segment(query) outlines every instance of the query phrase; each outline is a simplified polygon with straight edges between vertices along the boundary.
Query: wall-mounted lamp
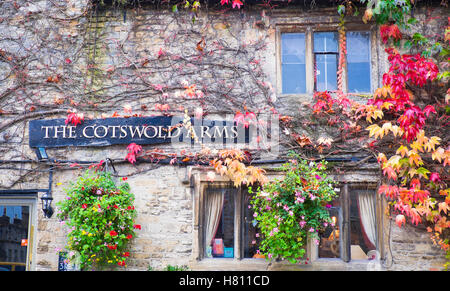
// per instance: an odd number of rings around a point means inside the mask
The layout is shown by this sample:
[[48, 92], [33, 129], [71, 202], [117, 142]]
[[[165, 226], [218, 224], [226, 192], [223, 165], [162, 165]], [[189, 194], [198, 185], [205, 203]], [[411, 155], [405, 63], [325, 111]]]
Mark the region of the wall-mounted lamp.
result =
[[35, 148], [35, 150], [38, 160], [47, 160], [48, 158], [48, 156], [46, 152], [45, 148]]
[[53, 198], [47, 191], [41, 198], [42, 205], [42, 209], [45, 217], [50, 218], [53, 214], [54, 212], [52, 207], [51, 206], [51, 205]]

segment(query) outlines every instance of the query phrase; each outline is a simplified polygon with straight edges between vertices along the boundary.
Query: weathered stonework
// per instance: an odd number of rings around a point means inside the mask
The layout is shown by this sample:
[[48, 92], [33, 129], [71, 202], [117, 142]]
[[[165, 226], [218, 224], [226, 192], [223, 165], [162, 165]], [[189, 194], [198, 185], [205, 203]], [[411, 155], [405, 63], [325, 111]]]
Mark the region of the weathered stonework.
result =
[[[167, 104], [178, 114], [182, 115], [185, 108], [192, 114], [198, 106], [211, 116], [222, 116], [243, 110], [243, 104], [253, 111], [266, 111], [273, 107], [284, 115], [291, 115], [300, 122], [306, 114], [313, 94], [298, 96], [280, 94], [279, 74], [279, 45], [277, 39], [283, 26], [310, 25], [327, 25], [336, 30], [338, 18], [334, 9], [299, 10], [291, 9], [268, 13], [262, 18], [260, 10], [250, 9], [244, 12], [230, 12], [227, 16], [215, 11], [201, 11], [193, 24], [190, 14], [181, 11], [176, 14], [166, 10], [142, 9], [107, 9], [96, 14], [89, 9], [89, 1], [62, 1], [58, 7], [51, 1], [16, 1], [20, 8], [15, 8], [11, 0], [0, 3], [0, 53], [5, 51], [5, 57], [0, 58], [0, 166], [0, 189], [43, 189], [48, 187], [49, 164], [37, 161], [34, 151], [28, 147], [28, 120], [38, 118], [65, 118], [68, 109], [76, 108], [88, 118], [100, 118], [104, 115], [110, 116], [116, 111], [122, 114], [124, 105], [130, 105], [134, 113], [148, 115], [166, 113], [154, 108], [159, 104]], [[189, 181], [190, 168], [146, 163], [131, 165], [123, 160], [128, 150], [120, 145], [98, 148], [72, 148], [48, 149], [47, 153], [53, 159], [63, 161], [54, 170], [52, 187], [53, 205], [65, 198], [64, 188], [82, 172], [69, 166], [75, 161], [88, 161], [97, 162], [109, 158], [117, 162], [116, 167], [119, 176], [126, 176], [136, 199], [137, 223], [143, 225], [132, 242], [131, 256], [126, 270], [164, 269], [166, 265], [186, 265], [195, 270], [367, 270], [367, 262], [318, 261], [308, 266], [290, 265], [284, 262], [270, 264], [263, 260], [196, 260], [197, 243], [195, 233], [193, 185]], [[442, 252], [432, 244], [425, 230], [409, 227], [400, 229], [384, 215], [384, 257], [380, 268], [384, 270], [419, 270], [440, 269], [444, 260]], [[56, 217], [44, 218], [40, 209], [40, 199], [36, 199], [37, 224], [34, 239], [32, 269], [37, 270], [57, 270], [58, 250], [64, 246], [66, 230]], [[361, 164], [354, 168], [347, 169], [345, 175], [335, 175], [340, 182], [377, 182], [378, 176], [375, 164]], [[372, 71], [374, 88], [381, 84], [380, 79], [387, 66], [381, 40], [374, 34], [372, 44]], [[298, 122], [296, 129], [299, 134], [304, 133], [316, 138], [331, 135], [335, 129], [318, 124], [305, 126]], [[192, 98], [183, 96], [183, 80], [195, 85], [205, 96]], [[61, 82], [47, 82], [49, 76], [60, 75]], [[441, 25], [441, 19], [437, 18], [428, 25], [433, 28]], [[206, 37], [204, 52], [199, 52], [198, 43]], [[352, 18], [349, 22], [356, 26], [361, 21]], [[9, 61], [8, 55], [18, 58], [23, 61]], [[445, 10], [437, 10], [436, 15], [445, 15]], [[375, 25], [369, 24], [369, 30], [376, 31]], [[353, 155], [347, 151], [338, 157]], [[16, 112], [26, 112], [24, 117]], [[268, 164], [267, 169], [277, 166]]]

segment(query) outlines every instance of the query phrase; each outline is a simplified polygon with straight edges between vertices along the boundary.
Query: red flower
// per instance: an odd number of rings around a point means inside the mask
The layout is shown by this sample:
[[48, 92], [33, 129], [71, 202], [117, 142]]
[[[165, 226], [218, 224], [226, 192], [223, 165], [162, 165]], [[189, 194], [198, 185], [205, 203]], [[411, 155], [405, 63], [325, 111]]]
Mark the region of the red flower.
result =
[[116, 231], [112, 230], [112, 232], [111, 230], [109, 234], [112, 236], [117, 236], [118, 234]]
[[118, 265], [121, 266], [125, 266], [125, 264], [126, 266], [125, 261], [122, 261], [118, 262]]
[[130, 234], [129, 235], [128, 234], [126, 238], [128, 239], [131, 239], [132, 237], [132, 235]]
[[129, 252], [125, 252], [123, 255], [123, 257], [129, 257], [130, 253]]
[[87, 204], [82, 204], [82, 208], [85, 209], [87, 208]]
[[114, 205], [112, 206], [116, 209], [120, 208], [116, 205]]
[[108, 248], [112, 250], [113, 250], [117, 249], [117, 245], [107, 245]]
[[123, 177], [122, 180], [125, 181], [128, 179], [127, 177]]
[[133, 210], [136, 208], [133, 206], [129, 206], [128, 205], [127, 210]]
[[137, 224], [136, 223], [133, 227], [136, 229], [142, 230], [141, 229], [141, 225]]

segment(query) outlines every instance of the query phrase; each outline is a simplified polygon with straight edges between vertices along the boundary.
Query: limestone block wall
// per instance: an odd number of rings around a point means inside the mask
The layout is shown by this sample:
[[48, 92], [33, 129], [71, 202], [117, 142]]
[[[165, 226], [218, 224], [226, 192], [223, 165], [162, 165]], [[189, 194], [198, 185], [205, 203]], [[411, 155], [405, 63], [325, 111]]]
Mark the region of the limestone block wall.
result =
[[[167, 114], [164, 108], [170, 108], [171, 113], [183, 115], [186, 108], [191, 115], [199, 108], [210, 117], [222, 116], [240, 111], [269, 112], [272, 108], [283, 115], [293, 115], [297, 133], [307, 133], [316, 138], [329, 135], [335, 128], [305, 125], [302, 119], [308, 112], [312, 94], [301, 96], [280, 94], [278, 59], [279, 53], [278, 36], [282, 28], [291, 25], [326, 25], [336, 29], [338, 17], [333, 9], [308, 10], [303, 8], [263, 13], [256, 8], [225, 14], [214, 11], [201, 11], [195, 21], [184, 11], [173, 13], [167, 10], [141, 9], [108, 9], [95, 12], [87, 0], [49, 1], [0, 1], [0, 189], [40, 189], [48, 187], [49, 164], [36, 161], [36, 155], [28, 145], [28, 120], [42, 118], [65, 118], [69, 109], [83, 112], [86, 118], [100, 118], [114, 114], [125, 115], [124, 108], [131, 109], [132, 114], [153, 115]], [[135, 166], [122, 162], [127, 153], [125, 146], [102, 147], [49, 149], [48, 153], [51, 158], [66, 162], [55, 167], [53, 186], [54, 203], [64, 198], [64, 187], [81, 172], [69, 166], [73, 160], [97, 162], [109, 158], [122, 161], [116, 166], [119, 176], [127, 176], [132, 192], [136, 195], [137, 222], [143, 226], [133, 241], [132, 255], [127, 270], [163, 269], [167, 265], [187, 265], [205, 268], [192, 261], [194, 245], [192, 196], [191, 189], [185, 183], [187, 168], [164, 165], [142, 164]], [[426, 231], [410, 227], [399, 229], [394, 223], [385, 224], [386, 269], [399, 270], [425, 270], [439, 267], [444, 256], [429, 240]], [[38, 211], [35, 253], [35, 270], [57, 270], [57, 251], [64, 246], [66, 230], [54, 216], [48, 220]], [[374, 32], [372, 45], [374, 86], [378, 86], [387, 65], [381, 42], [376, 36], [376, 26], [370, 27]], [[419, 31], [432, 33], [444, 23], [449, 10], [435, 9], [431, 11], [416, 11], [419, 19], [430, 19], [425, 27], [415, 27]], [[352, 169], [353, 180], [361, 182], [366, 179], [365, 174]], [[337, 264], [336, 269], [347, 269], [352, 267]], [[186, 94], [186, 85], [191, 87], [193, 95]], [[258, 268], [267, 268], [266, 264], [257, 263]], [[220, 262], [210, 268], [221, 269]], [[327, 269], [326, 264], [314, 268]], [[241, 267], [252, 269], [251, 264]], [[165, 150], [172, 150], [170, 144]]]

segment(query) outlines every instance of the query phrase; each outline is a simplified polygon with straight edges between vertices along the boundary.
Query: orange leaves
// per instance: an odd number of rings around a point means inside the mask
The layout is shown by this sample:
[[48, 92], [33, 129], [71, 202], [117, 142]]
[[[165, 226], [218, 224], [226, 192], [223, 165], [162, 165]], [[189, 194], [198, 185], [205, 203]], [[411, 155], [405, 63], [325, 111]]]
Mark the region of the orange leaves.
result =
[[381, 99], [382, 96], [384, 100], [385, 99], [390, 95], [392, 94], [391, 89], [389, 86], [384, 86], [380, 88], [377, 88], [374, 93], [374, 98], [377, 99]]
[[396, 199], [399, 194], [399, 190], [397, 186], [385, 185], [381, 185], [378, 190], [378, 193], [381, 194], [385, 194], [385, 196], [393, 200], [394, 199]]
[[292, 134], [292, 135], [296, 142], [302, 147], [307, 146], [312, 144], [312, 143], [311, 139], [307, 136], [303, 134], [302, 136], [299, 135], [295, 133]]
[[449, 211], [450, 210], [450, 206], [444, 201], [445, 202], [438, 203], [438, 212], [442, 212], [441, 211], [445, 213], [447, 216], [447, 211]]
[[268, 180], [265, 174], [265, 170], [257, 167], [251, 166], [246, 166], [243, 161], [247, 160], [247, 156], [243, 151], [235, 149], [225, 149], [218, 152], [219, 157], [210, 162], [218, 174], [228, 176], [233, 182], [235, 187], [239, 187], [243, 184], [247, 185], [251, 185], [255, 183], [259, 183], [261, 185], [265, 184]]

